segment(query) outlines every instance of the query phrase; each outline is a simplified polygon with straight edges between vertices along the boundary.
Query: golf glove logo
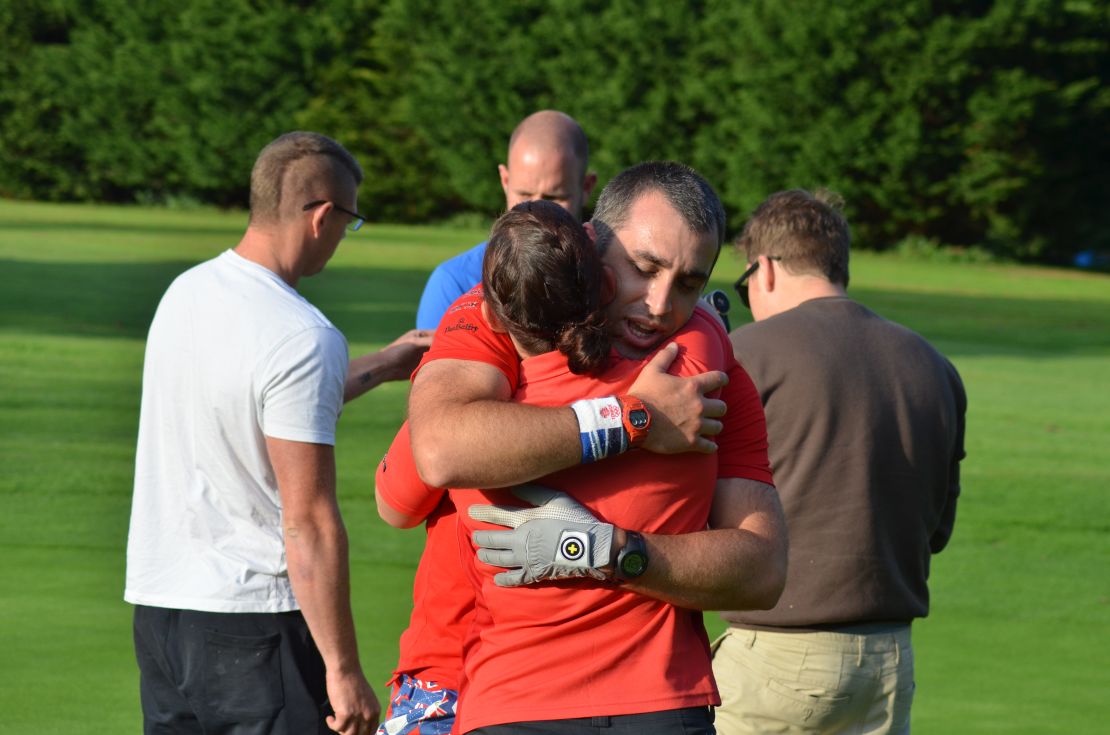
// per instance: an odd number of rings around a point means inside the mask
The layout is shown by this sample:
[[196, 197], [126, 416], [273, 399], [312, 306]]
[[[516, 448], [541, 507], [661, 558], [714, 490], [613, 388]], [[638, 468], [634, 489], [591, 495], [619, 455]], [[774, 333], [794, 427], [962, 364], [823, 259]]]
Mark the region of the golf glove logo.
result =
[[608, 580], [611, 575], [600, 570], [611, 563], [613, 525], [599, 521], [584, 507], [565, 493], [534, 485], [525, 485], [514, 489], [513, 494], [537, 507], [526, 507], [495, 505], [472, 505], [467, 513], [473, 520], [505, 526], [512, 530], [488, 531], [474, 531], [473, 536], [479, 561], [507, 570], [493, 576], [498, 586], [513, 587], [544, 580], [583, 577]]
[[560, 553], [563, 559], [567, 562], [577, 562], [583, 559], [589, 560], [589, 539], [588, 535], [572, 531], [564, 531], [560, 540], [559, 547]]

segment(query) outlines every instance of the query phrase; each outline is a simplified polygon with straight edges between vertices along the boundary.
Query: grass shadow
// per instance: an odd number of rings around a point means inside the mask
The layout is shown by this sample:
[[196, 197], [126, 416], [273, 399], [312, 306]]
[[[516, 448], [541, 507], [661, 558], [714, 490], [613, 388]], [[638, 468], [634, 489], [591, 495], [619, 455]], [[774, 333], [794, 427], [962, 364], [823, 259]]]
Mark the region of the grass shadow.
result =
[[1105, 302], [1036, 298], [989, 297], [961, 294], [930, 294], [862, 288], [853, 288], [850, 295], [881, 315], [917, 331], [941, 348], [951, 357], [1002, 354], [1017, 354], [1033, 357], [1069, 355], [1110, 355], [1110, 311]]
[[117, 220], [105, 221], [88, 220], [72, 221], [54, 221], [6, 219], [0, 221], [0, 233], [7, 231], [51, 233], [63, 232], [90, 233], [94, 232], [139, 234], [148, 235], [154, 241], [175, 237], [210, 236], [235, 242], [241, 235], [246, 220], [242, 223], [230, 223], [226, 226], [196, 225], [176, 223], [168, 224], [164, 221], [152, 221], [148, 223], [126, 222]]
[[[58, 263], [0, 259], [0, 329], [19, 333], [144, 339], [161, 296], [175, 277], [196, 263], [181, 261], [128, 263]], [[361, 268], [357, 269], [334, 269], [301, 281], [299, 292], [323, 311], [352, 342], [386, 343], [413, 325], [418, 297], [428, 273], [424, 270], [385, 270]]]
[[[884, 316], [918, 331], [950, 355], [1023, 355], [1032, 357], [1110, 354], [1110, 311], [1104, 302], [1042, 298], [993, 297], [961, 294], [929, 294], [854, 287], [852, 296]], [[0, 329], [31, 334], [86, 335], [144, 339], [160, 297], [175, 277], [195, 263], [183, 261], [126, 263], [59, 263], [0, 259]], [[299, 291], [328, 316], [352, 343], [385, 344], [412, 326], [419, 295], [427, 276], [427, 270], [335, 267], [300, 282]]]
[[[924, 293], [852, 287], [850, 296], [882, 316], [912, 329], [925, 337], [949, 357], [991, 355], [1015, 355], [1033, 358], [1072, 355], [1104, 356], [1110, 353], [1110, 310], [1103, 301], [1095, 301]], [[749, 311], [734, 308], [731, 316], [733, 328], [752, 321]]]

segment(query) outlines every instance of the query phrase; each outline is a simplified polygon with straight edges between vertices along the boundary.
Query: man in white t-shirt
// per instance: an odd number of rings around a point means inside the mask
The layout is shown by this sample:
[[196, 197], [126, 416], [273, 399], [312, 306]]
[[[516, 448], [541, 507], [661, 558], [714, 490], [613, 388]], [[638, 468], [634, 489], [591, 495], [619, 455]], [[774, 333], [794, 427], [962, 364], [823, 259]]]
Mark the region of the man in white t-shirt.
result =
[[150, 328], [146, 352], [133, 503], [128, 543], [125, 599], [135, 605], [134, 628], [145, 732], [300, 733], [371, 733], [376, 726], [381, 708], [360, 667], [349, 597], [348, 540], [336, 501], [335, 432], [349, 366], [346, 339], [321, 313], [294, 290], [300, 278], [321, 272], [347, 231], [362, 224], [355, 199], [363, 171], [339, 143], [316, 133], [294, 132], [279, 137], [262, 150], [251, 173], [251, 222], [237, 247], [180, 275], [165, 293]]

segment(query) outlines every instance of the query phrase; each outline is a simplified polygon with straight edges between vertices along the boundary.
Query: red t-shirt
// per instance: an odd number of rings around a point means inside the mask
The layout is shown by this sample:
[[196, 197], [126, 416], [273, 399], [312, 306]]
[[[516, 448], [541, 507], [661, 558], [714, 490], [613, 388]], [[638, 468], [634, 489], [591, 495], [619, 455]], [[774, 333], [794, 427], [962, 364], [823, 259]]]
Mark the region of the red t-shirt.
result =
[[[464, 516], [459, 524], [459, 538], [468, 561], [462, 567], [484, 595], [473, 630], [480, 644], [468, 650], [466, 700], [460, 707], [463, 731], [500, 722], [654, 711], [716, 702], [701, 615], [593, 582], [560, 582], [513, 590], [496, 589], [491, 577], [498, 570], [476, 562], [468, 540], [475, 524]], [[543, 484], [567, 490], [602, 518], [625, 528], [658, 533], [678, 533], [705, 528], [715, 477], [743, 477], [771, 483], [762, 409], [754, 386], [734, 359], [727, 337], [715, 319], [699, 311], [675, 338], [683, 347], [671, 371], [684, 375], [725, 368], [731, 376], [724, 396], [731, 408], [717, 455], [654, 455], [640, 450], [588, 467], [572, 468], [543, 479]], [[461, 297], [440, 325], [433, 347], [422, 363], [445, 358], [477, 360], [497, 365], [515, 389], [525, 372], [514, 399], [541, 405], [564, 405], [576, 399], [626, 392], [644, 363], [618, 359], [601, 379], [572, 375], [558, 352], [534, 358], [520, 365], [508, 336], [492, 331], [480, 315], [480, 289]], [[454, 681], [449, 669], [458, 659], [465, 619], [456, 612], [472, 592], [464, 583], [447, 590], [432, 585], [459, 577], [459, 548], [443, 515], [428, 529], [428, 542], [417, 573], [412, 623], [402, 638], [399, 671], [438, 681]], [[432, 507], [439, 496], [416, 477], [405, 426], [378, 472], [378, 491], [387, 503], [407, 513]], [[457, 491], [452, 494], [464, 508], [471, 502], [514, 502], [506, 492]], [[619, 636], [611, 630], [589, 633], [598, 622], [622, 617]], [[544, 599], [540, 605], [520, 601]]]
[[427, 487], [420, 481], [413, 462], [407, 421], [398, 433], [376, 472], [376, 486], [379, 497], [391, 507], [413, 517], [426, 516], [426, 543], [414, 578], [413, 593], [414, 603], [409, 625], [402, 634], [399, 643], [400, 654], [392, 682], [402, 673], [455, 690], [460, 689], [463, 664], [463, 638], [473, 619], [475, 608], [475, 593], [463, 576], [456, 529], [456, 509], [444, 490]]
[[[723, 432], [715, 438], [718, 448], [718, 478], [745, 478], [773, 484], [767, 453], [766, 421], [759, 395], [752, 380], [735, 359], [726, 335], [727, 352], [724, 365], [712, 368], [726, 371], [730, 380], [718, 396], [728, 405]], [[413, 373], [413, 378], [426, 363], [440, 359], [457, 359], [487, 363], [497, 368], [506, 377], [512, 391], [516, 391], [520, 377], [520, 360], [512, 341], [506, 333], [493, 331], [481, 313], [482, 289], [479, 285], [456, 300], [441, 321], [431, 347]], [[678, 341], [678, 336], [695, 329], [708, 330], [725, 335], [719, 322], [706, 311], [698, 307], [687, 324], [670, 341]], [[684, 357], [680, 355], [669, 370], [676, 375]], [[641, 366], [643, 362], [624, 360], [612, 352], [617, 362]], [[572, 392], [566, 401], [566, 405], [582, 397]]]

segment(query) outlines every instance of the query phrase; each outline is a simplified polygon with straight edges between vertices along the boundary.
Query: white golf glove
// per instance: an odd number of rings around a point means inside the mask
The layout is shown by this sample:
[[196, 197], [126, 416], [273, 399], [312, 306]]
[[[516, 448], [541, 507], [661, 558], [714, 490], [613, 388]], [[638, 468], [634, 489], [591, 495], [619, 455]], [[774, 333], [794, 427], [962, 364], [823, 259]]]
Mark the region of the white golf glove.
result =
[[565, 493], [536, 485], [522, 485], [512, 490], [516, 496], [537, 506], [532, 508], [494, 505], [472, 505], [467, 512], [473, 520], [510, 527], [508, 531], [474, 531], [473, 540], [478, 547], [477, 556], [483, 563], [512, 570], [495, 574], [494, 581], [498, 586], [513, 587], [545, 580], [584, 577], [607, 580], [613, 575], [600, 570], [611, 563], [613, 525], [599, 521], [585, 508]]

